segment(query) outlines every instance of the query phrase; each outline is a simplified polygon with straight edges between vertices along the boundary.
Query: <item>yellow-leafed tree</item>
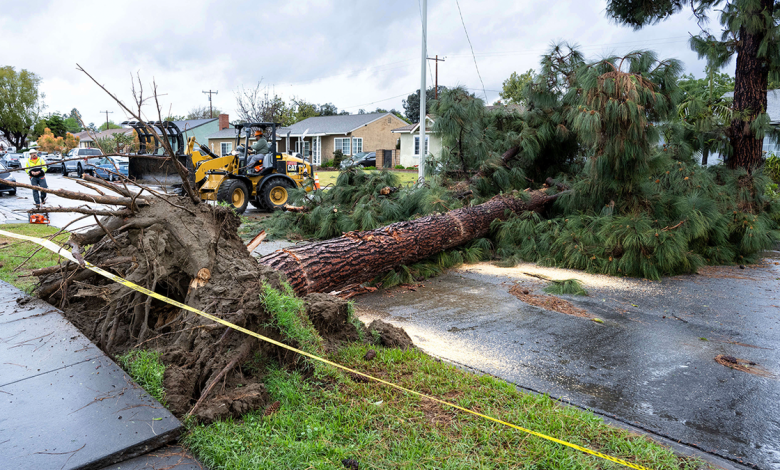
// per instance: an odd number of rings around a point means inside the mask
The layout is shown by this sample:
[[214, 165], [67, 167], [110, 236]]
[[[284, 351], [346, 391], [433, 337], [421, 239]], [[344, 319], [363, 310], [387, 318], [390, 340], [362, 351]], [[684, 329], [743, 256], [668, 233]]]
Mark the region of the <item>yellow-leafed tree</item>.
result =
[[43, 133], [37, 141], [39, 148], [48, 153], [52, 153], [61, 150], [64, 145], [64, 139], [61, 137], [55, 137], [51, 130], [49, 128], [45, 128]]
[[68, 132], [65, 136], [64, 143], [62, 151], [63, 154], [74, 148], [78, 148], [81, 139]]

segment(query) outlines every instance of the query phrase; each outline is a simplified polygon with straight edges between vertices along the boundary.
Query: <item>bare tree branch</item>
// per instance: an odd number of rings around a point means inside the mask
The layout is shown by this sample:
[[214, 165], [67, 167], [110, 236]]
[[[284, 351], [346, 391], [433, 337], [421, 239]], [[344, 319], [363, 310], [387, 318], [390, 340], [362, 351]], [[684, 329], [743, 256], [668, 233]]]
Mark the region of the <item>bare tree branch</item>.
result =
[[[68, 199], [78, 200], [87, 202], [111, 205], [119, 205], [128, 207], [132, 204], [133, 200], [127, 197], [118, 197], [99, 195], [92, 195], [84, 193], [66, 190], [48, 188], [44, 190], [42, 187], [0, 179], [0, 183], [10, 186], [42, 191], [48, 194], [53, 194]], [[135, 202], [141, 205], [149, 205], [148, 200], [139, 198]]]

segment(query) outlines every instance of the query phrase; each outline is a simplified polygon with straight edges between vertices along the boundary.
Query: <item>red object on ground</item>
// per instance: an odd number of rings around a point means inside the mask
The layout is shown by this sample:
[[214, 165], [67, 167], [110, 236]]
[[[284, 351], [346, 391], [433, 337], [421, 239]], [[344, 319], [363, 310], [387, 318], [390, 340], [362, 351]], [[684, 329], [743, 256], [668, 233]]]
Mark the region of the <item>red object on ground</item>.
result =
[[29, 219], [29, 223], [34, 224], [49, 224], [50, 222], [48, 217], [44, 214], [30, 214]]

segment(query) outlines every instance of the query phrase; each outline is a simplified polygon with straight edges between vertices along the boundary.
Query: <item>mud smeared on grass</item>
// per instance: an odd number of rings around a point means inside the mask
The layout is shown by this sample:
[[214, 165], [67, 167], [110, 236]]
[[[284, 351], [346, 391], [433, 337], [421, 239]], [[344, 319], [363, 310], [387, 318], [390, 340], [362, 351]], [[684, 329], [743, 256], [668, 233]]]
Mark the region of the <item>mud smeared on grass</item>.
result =
[[769, 378], [776, 378], [773, 374], [761, 367], [756, 362], [725, 355], [717, 355], [714, 360], [718, 363], [729, 368], [759, 376]]
[[583, 318], [593, 318], [593, 316], [583, 309], [575, 307], [569, 302], [554, 296], [548, 295], [540, 295], [532, 294], [528, 289], [516, 284], [509, 288], [509, 292], [523, 302], [535, 306], [565, 314]]

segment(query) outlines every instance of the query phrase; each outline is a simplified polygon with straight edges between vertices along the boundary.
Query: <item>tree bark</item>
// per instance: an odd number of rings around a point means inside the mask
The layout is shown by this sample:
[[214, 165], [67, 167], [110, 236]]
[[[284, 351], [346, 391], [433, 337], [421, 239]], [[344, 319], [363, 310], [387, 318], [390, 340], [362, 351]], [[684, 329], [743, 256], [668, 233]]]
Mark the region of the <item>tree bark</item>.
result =
[[498, 196], [481, 205], [459, 209], [440, 215], [432, 215], [409, 221], [395, 223], [376, 230], [346, 233], [341, 237], [276, 251], [260, 259], [260, 263], [285, 273], [295, 292], [301, 296], [311, 293], [327, 293], [345, 286], [362, 283], [401, 265], [411, 264], [488, 234], [492, 222], [497, 219], [505, 220], [511, 212], [542, 211], [562, 193], [548, 195], [541, 191], [532, 191], [527, 202], [518, 197]]
[[[759, 32], [751, 33], [743, 26], [739, 32], [739, 43], [737, 47], [737, 55], [735, 76], [734, 107], [737, 116], [731, 122], [729, 132], [733, 153], [727, 161], [728, 168], [740, 168], [750, 169], [761, 162], [763, 141], [756, 138], [755, 133], [750, 129], [750, 125], [755, 119], [758, 114], [766, 112], [767, 104], [768, 66], [767, 59], [759, 56], [760, 43], [764, 40], [766, 33], [763, 27]], [[773, 11], [774, 0], [760, 0], [761, 7], [758, 12], [752, 13], [757, 16], [765, 9], [771, 17]], [[757, 17], [749, 21], [758, 21]]]

